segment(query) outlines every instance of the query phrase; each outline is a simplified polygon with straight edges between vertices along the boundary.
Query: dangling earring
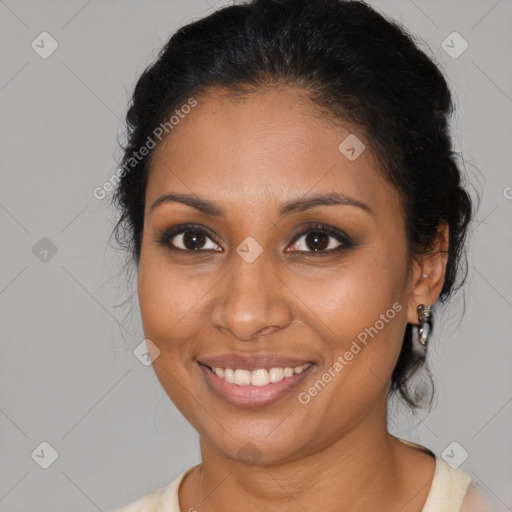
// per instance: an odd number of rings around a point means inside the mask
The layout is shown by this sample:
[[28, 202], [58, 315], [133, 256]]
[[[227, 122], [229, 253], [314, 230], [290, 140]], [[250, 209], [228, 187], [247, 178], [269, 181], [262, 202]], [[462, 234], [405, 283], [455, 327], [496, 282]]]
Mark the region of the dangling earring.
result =
[[420, 344], [425, 348], [427, 344], [431, 333], [431, 319], [432, 315], [431, 310], [431, 306], [427, 306], [424, 304], [420, 304], [417, 308], [418, 318], [421, 325], [418, 329], [418, 339]]

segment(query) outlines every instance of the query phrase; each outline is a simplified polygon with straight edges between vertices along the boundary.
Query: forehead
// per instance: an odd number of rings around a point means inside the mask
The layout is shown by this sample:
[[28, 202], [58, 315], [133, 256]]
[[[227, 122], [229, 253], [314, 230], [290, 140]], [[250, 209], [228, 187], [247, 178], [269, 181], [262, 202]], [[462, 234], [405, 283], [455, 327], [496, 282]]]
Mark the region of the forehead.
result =
[[[294, 197], [309, 192], [329, 192], [335, 190], [354, 196], [378, 209], [397, 199], [395, 190], [384, 180], [379, 171], [380, 161], [361, 132], [341, 123], [334, 124], [325, 118], [307, 100], [307, 93], [287, 86], [262, 90], [238, 96], [227, 95], [225, 91], [218, 89], [197, 97], [197, 105], [181, 118], [170, 134], [157, 147], [153, 156], [147, 190], [147, 204], [160, 195], [171, 191], [197, 194], [228, 205], [250, 204], [256, 207], [270, 202], [281, 203], [285, 197]], [[366, 148], [354, 161], [349, 160], [339, 148], [342, 141], [355, 136], [364, 141]]]

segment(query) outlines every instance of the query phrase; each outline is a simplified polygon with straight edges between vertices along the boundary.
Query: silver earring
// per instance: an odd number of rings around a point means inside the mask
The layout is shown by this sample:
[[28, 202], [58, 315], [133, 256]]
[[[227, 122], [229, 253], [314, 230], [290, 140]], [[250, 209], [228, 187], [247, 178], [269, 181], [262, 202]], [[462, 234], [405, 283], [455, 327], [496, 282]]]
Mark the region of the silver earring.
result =
[[422, 346], [426, 347], [431, 333], [431, 319], [432, 315], [431, 310], [431, 306], [427, 306], [424, 304], [420, 304], [417, 308], [418, 318], [421, 325], [418, 329], [418, 340]]

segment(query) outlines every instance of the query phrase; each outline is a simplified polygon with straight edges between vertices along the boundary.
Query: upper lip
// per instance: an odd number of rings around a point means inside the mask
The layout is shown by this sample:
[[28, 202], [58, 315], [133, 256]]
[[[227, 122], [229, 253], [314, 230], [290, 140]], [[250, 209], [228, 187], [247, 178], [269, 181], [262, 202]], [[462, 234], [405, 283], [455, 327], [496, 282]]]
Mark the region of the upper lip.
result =
[[282, 368], [289, 367], [295, 368], [313, 362], [309, 360], [283, 356], [275, 354], [266, 354], [262, 353], [256, 354], [229, 353], [216, 356], [206, 357], [201, 357], [198, 362], [211, 368], [236, 369], [242, 369], [250, 371], [263, 368], [271, 368], [278, 367]]

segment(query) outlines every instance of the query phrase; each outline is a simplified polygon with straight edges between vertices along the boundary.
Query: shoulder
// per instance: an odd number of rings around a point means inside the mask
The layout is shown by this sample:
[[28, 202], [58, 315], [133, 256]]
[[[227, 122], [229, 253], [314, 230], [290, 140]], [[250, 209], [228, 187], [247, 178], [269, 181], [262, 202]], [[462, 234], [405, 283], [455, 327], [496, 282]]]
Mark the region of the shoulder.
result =
[[460, 512], [506, 512], [511, 509], [506, 507], [490, 494], [473, 481], [471, 481], [464, 496], [460, 509]]
[[481, 487], [471, 478], [469, 474], [459, 468], [455, 469], [445, 462], [442, 458], [436, 457], [436, 473], [429, 496], [422, 512], [506, 512], [507, 510], [485, 490]]
[[162, 500], [162, 496], [165, 488], [160, 488], [154, 490], [135, 500], [127, 504], [120, 508], [119, 507], [111, 512], [158, 512], [161, 508]]
[[473, 480], [470, 475], [460, 468], [453, 467], [426, 447], [397, 437], [403, 443], [429, 453], [436, 461], [435, 470], [429, 493], [422, 512], [504, 512], [508, 511], [503, 506]]
[[179, 506], [178, 491], [181, 482], [186, 474], [196, 466], [193, 466], [180, 474], [166, 486], [158, 488], [127, 504], [122, 507], [111, 511], [112, 512], [160, 512], [164, 510], [167, 512], [180, 512]]

